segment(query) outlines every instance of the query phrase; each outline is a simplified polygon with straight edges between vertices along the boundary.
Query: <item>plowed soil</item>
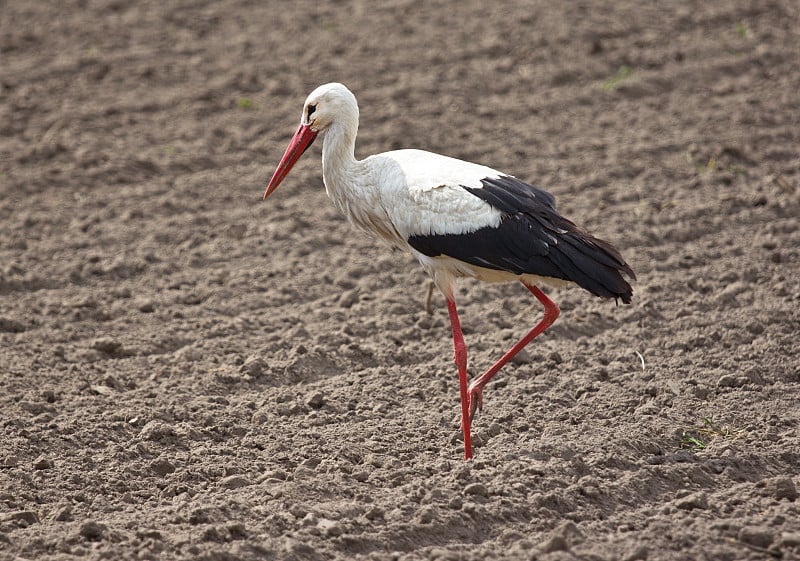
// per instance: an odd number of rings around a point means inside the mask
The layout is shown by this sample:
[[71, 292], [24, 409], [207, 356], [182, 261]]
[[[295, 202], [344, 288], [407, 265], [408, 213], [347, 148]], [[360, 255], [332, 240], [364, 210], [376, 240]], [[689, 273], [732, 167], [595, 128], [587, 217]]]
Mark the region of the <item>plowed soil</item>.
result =
[[[726, 560], [800, 559], [800, 8], [793, 0], [649, 3], [635, 2], [338, 2], [7, 0], [0, 3], [0, 559], [339, 560], [367, 559]], [[266, 204], [259, 197], [297, 124], [307, 92], [326, 81], [343, 81], [359, 98], [362, 124], [356, 156], [407, 146], [487, 164], [552, 191], [562, 213], [618, 247], [637, 273], [633, 305], [619, 307], [576, 288], [546, 289], [563, 311], [556, 324], [488, 386], [475, 424], [476, 458], [464, 463], [458, 427], [459, 399], [447, 314], [441, 294], [425, 309], [428, 279], [411, 257], [385, 248], [352, 229], [325, 198], [316, 144]], [[457, 293], [474, 377], [540, 319], [541, 308], [522, 286], [462, 282]]]

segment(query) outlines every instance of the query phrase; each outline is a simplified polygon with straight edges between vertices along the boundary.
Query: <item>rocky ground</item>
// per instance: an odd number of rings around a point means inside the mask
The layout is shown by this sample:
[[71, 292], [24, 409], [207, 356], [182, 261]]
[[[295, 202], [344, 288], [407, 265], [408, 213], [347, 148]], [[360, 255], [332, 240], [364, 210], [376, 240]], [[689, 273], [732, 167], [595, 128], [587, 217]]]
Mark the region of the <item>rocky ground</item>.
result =
[[[369, 559], [724, 560], [800, 559], [800, 150], [800, 10], [794, 1], [641, 3], [529, 2], [255, 2], [244, 0], [6, 2], [0, 17], [0, 559], [351, 560]], [[343, 81], [357, 94], [362, 108], [358, 156], [400, 147], [418, 147], [486, 164], [550, 189], [564, 214], [617, 245], [638, 274], [633, 305], [617, 307], [577, 289], [547, 290], [563, 311], [559, 320], [485, 390], [485, 408], [476, 421], [476, 458], [465, 464], [458, 434], [458, 394], [447, 315], [441, 295], [425, 310], [428, 279], [412, 260], [354, 232], [328, 202], [315, 145], [267, 204], [259, 198], [296, 125], [307, 92], [327, 81]], [[463, 282], [457, 295], [475, 376], [540, 318], [541, 307], [521, 286]]]

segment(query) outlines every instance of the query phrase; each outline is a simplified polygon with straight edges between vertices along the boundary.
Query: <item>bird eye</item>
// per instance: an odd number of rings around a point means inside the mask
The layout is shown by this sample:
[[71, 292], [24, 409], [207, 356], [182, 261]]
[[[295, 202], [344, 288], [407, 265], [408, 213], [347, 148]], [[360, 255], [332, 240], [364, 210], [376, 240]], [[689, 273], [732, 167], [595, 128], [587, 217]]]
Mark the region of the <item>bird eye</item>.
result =
[[316, 109], [316, 105], [309, 105], [308, 107], [307, 114], [307, 118], [309, 119]]

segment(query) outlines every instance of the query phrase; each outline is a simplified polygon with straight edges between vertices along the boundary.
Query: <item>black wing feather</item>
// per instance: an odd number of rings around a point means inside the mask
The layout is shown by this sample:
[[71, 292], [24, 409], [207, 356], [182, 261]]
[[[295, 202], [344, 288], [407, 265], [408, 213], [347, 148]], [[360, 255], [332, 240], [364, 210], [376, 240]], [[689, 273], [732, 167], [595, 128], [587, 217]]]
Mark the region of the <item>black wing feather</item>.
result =
[[598, 296], [619, 298], [625, 303], [631, 302], [632, 288], [622, 275], [635, 279], [635, 273], [612, 245], [589, 234], [557, 212], [552, 194], [509, 176], [482, 180], [483, 188], [462, 187], [501, 211], [503, 215], [500, 226], [483, 228], [467, 234], [440, 234], [410, 237], [408, 241], [413, 248], [428, 256], [446, 255], [477, 266], [519, 274], [529, 274], [571, 281]]

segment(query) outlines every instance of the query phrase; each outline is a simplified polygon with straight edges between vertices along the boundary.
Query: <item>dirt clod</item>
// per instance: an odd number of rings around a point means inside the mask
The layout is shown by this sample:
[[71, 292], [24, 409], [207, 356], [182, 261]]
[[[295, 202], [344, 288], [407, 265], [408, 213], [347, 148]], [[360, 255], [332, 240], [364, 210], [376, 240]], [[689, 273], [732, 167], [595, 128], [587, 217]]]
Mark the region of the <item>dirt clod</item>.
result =
[[28, 510], [20, 510], [6, 513], [2, 515], [2, 520], [5, 521], [21, 522], [25, 526], [31, 525], [39, 522], [39, 518], [36, 512]]
[[790, 501], [795, 501], [798, 497], [798, 492], [794, 481], [789, 477], [780, 476], [759, 481], [756, 487], [760, 488], [765, 495], [770, 496], [778, 500], [784, 499]]
[[747, 526], [740, 529], [738, 533], [738, 539], [743, 542], [762, 548], [768, 548], [773, 542], [775, 538], [775, 534], [774, 530], [763, 526]]
[[489, 497], [489, 491], [487, 486], [481, 483], [471, 483], [464, 488], [464, 493], [467, 495], [473, 495], [483, 497]]
[[700, 509], [708, 509], [708, 500], [705, 493], [700, 492], [688, 495], [685, 497], [678, 499], [674, 502], [674, 506], [679, 509], [685, 510]]
[[79, 535], [90, 541], [98, 541], [103, 539], [107, 531], [107, 526], [104, 525], [92, 520], [90, 520], [81, 524], [79, 528]]

